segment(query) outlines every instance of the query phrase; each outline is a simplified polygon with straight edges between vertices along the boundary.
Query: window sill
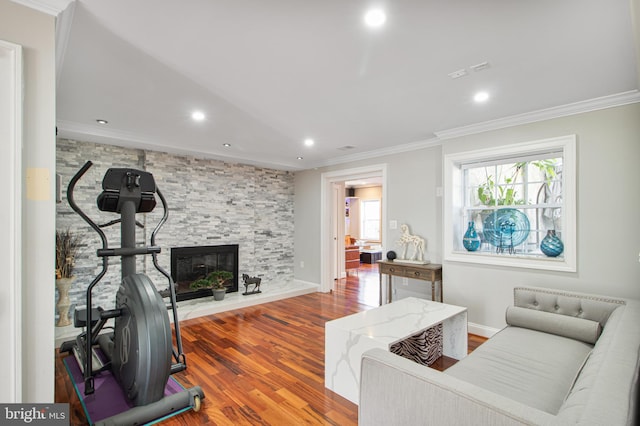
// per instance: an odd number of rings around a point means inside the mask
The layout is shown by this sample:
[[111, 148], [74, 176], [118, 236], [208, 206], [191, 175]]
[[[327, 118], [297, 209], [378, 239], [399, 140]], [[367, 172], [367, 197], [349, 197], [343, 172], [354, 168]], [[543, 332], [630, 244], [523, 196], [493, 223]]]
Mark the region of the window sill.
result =
[[522, 268], [567, 272], [576, 272], [576, 268], [575, 263], [570, 262], [566, 258], [551, 258], [543, 255], [537, 256], [531, 256], [507, 255], [484, 253], [461, 251], [454, 251], [445, 256], [446, 261], [470, 263], [488, 265]]

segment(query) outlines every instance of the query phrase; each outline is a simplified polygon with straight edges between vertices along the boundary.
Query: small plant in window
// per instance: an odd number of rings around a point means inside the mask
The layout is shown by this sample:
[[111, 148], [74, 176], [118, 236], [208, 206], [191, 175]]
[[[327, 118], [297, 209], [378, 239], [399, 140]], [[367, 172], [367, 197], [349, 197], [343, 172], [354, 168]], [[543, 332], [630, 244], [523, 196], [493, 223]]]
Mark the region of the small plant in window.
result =
[[[517, 199], [516, 197], [517, 193], [515, 188], [515, 184], [524, 164], [525, 163], [517, 163], [513, 168], [513, 174], [509, 177], [504, 178], [504, 185], [497, 185], [493, 176], [487, 173], [486, 181], [478, 187], [477, 192], [478, 198], [481, 203], [487, 206], [499, 206], [519, 204], [523, 204], [525, 200]], [[498, 175], [498, 182], [500, 178]]]
[[526, 203], [524, 199], [517, 192], [516, 185], [521, 184], [523, 175], [526, 172], [528, 164], [534, 166], [540, 170], [544, 177], [544, 182], [538, 191], [545, 190], [545, 184], [548, 188], [552, 180], [557, 176], [556, 169], [556, 159], [545, 159], [531, 162], [517, 162], [506, 170], [510, 172], [509, 176], [502, 178], [500, 173], [502, 169], [497, 167], [497, 179], [488, 171], [494, 167], [485, 167], [484, 169], [486, 180], [477, 187], [477, 197], [480, 203], [486, 206], [501, 206], [522, 205]]

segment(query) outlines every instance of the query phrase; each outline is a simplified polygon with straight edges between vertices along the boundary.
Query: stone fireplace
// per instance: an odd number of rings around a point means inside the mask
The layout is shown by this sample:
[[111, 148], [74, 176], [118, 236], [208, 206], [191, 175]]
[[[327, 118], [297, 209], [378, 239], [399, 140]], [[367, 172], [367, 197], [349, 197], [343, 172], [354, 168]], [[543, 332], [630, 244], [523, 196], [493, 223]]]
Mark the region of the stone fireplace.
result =
[[[129, 167], [147, 171], [153, 174], [157, 185], [166, 197], [169, 209], [169, 219], [156, 238], [163, 251], [157, 256], [160, 265], [171, 273], [171, 248], [239, 244], [238, 269], [238, 282], [243, 291], [241, 273], [261, 277], [263, 285], [291, 279], [293, 275], [294, 257], [291, 245], [294, 238], [294, 173], [217, 160], [178, 155], [150, 150], [133, 149], [58, 138], [56, 172], [61, 175], [63, 188], [88, 158], [95, 163], [83, 178], [76, 192], [76, 203], [98, 223], [106, 223], [113, 219], [113, 214], [97, 211], [95, 204], [104, 173], [109, 167]], [[86, 286], [101, 272], [102, 260], [95, 256], [96, 233], [71, 209], [63, 192], [63, 202], [57, 204], [56, 227], [61, 230], [68, 227], [83, 236], [86, 245], [76, 259], [75, 275], [76, 279], [69, 294], [72, 307], [85, 305]], [[118, 259], [111, 259], [109, 270], [93, 291], [93, 303], [106, 309], [113, 308], [121, 276]], [[147, 274], [161, 293], [168, 288], [167, 279], [153, 267], [151, 256], [137, 259], [138, 272]], [[162, 207], [158, 205], [154, 211], [139, 219], [149, 226], [137, 229], [136, 242], [149, 241], [150, 234], [162, 215]], [[118, 225], [103, 229], [112, 247], [119, 246], [120, 231]], [[180, 290], [188, 289], [188, 284], [182, 284]]]
[[210, 273], [217, 270], [224, 270], [232, 273], [234, 278], [227, 283], [227, 292], [238, 292], [238, 258], [239, 246], [235, 244], [226, 245], [181, 247], [171, 247], [171, 275], [176, 287], [176, 296], [178, 301], [193, 299], [212, 295], [212, 289], [191, 290], [190, 283], [205, 277]]

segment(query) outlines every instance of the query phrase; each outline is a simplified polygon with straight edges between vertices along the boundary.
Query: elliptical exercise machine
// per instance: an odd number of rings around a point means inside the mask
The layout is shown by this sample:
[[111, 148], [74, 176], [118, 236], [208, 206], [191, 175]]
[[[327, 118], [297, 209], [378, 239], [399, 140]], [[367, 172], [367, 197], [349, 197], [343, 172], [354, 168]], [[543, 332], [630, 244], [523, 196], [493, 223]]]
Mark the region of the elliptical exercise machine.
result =
[[[141, 424], [189, 407], [198, 412], [204, 394], [199, 385], [168, 396], [163, 395], [170, 375], [186, 369], [186, 358], [183, 352], [177, 310], [175, 286], [170, 274], [158, 264], [157, 255], [161, 250], [155, 243], [155, 237], [169, 216], [165, 198], [157, 187], [151, 173], [134, 169], [114, 168], [107, 170], [102, 183], [103, 192], [97, 198], [98, 210], [120, 214], [120, 218], [99, 226], [81, 210], [74, 200], [74, 186], [93, 164], [89, 160], [70, 181], [67, 192], [68, 204], [101, 236], [102, 248], [97, 250], [97, 256], [102, 258], [102, 269], [86, 289], [86, 309], [75, 309], [74, 326], [85, 329], [75, 340], [64, 342], [59, 351], [73, 353], [83, 374], [86, 395], [94, 393], [94, 377], [102, 371], [110, 370], [133, 408], [104, 420], [104, 424]], [[92, 305], [92, 290], [108, 271], [108, 257], [120, 257], [122, 281], [116, 295], [115, 309], [107, 310]], [[162, 202], [164, 213], [151, 235], [150, 246], [136, 247], [135, 228], [142, 225], [136, 221], [136, 214], [152, 212], [156, 205], [155, 193]], [[165, 303], [148, 276], [136, 272], [136, 255], [152, 255], [154, 267], [169, 281], [169, 306]], [[121, 248], [109, 248], [107, 239], [101, 228], [119, 223], [121, 228]], [[168, 310], [172, 310], [176, 344], [174, 348]], [[100, 333], [111, 318], [114, 323], [113, 332]]]

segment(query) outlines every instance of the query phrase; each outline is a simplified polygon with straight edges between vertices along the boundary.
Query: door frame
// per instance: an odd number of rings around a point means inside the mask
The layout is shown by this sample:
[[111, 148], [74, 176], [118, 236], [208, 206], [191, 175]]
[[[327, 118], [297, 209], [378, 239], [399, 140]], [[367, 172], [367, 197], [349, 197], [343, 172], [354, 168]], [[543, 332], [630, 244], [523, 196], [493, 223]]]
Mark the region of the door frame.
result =
[[23, 71], [22, 66], [22, 46], [0, 40], [0, 109], [0, 140], [7, 140], [1, 150], [0, 176], [5, 188], [5, 203], [0, 222], [0, 234], [5, 236], [0, 245], [0, 268], [8, 282], [4, 283], [0, 303], [0, 321], [3, 325], [0, 334], [0, 340], [5, 345], [4, 366], [0, 372], [0, 380], [3, 384], [0, 394], [0, 401], [11, 403], [22, 403], [22, 331], [21, 324], [22, 294], [22, 151], [23, 123], [22, 100]]
[[322, 173], [321, 178], [321, 251], [320, 292], [328, 292], [333, 290], [335, 283], [332, 272], [336, 266], [333, 262], [338, 258], [336, 250], [344, 249], [344, 238], [334, 245], [332, 227], [335, 222], [340, 219], [337, 213], [338, 209], [333, 192], [334, 185], [350, 180], [364, 179], [374, 177], [381, 177], [382, 201], [381, 206], [382, 212], [381, 229], [383, 248], [387, 241], [387, 228], [386, 224], [387, 216], [387, 163], [379, 164]]

